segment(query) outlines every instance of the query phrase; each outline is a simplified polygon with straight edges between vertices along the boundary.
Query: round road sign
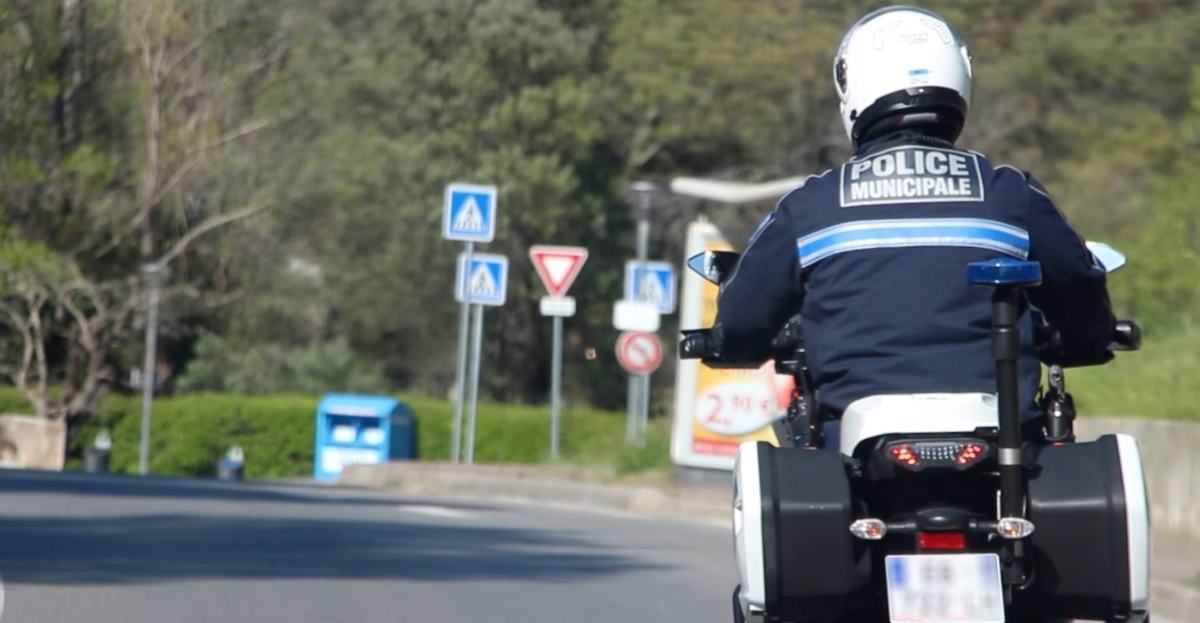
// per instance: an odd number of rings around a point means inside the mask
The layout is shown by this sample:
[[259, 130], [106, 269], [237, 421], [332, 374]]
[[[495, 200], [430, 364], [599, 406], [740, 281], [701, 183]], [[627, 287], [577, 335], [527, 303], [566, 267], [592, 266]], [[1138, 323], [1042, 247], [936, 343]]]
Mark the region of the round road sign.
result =
[[643, 332], [625, 332], [620, 335], [616, 347], [616, 352], [619, 363], [626, 371], [632, 374], [648, 374], [654, 372], [662, 362], [662, 348], [660, 340], [656, 334]]

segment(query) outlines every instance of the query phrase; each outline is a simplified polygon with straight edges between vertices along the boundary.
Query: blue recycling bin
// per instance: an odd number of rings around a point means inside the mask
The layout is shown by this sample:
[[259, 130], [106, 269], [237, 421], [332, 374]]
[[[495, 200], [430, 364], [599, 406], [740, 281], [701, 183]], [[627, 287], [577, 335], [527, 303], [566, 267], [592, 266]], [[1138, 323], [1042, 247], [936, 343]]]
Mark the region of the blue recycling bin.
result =
[[416, 421], [413, 411], [407, 404], [392, 397], [333, 393], [324, 396], [317, 408], [316, 434], [314, 458], [314, 476], [315, 480], [334, 481], [338, 479], [344, 466], [354, 464], [370, 464], [416, 458]]

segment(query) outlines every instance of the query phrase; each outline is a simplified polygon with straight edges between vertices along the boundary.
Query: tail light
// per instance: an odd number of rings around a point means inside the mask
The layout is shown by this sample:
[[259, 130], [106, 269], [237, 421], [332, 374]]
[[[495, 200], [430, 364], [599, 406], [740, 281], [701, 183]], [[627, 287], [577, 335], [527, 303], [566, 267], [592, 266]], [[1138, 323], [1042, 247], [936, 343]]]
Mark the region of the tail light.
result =
[[918, 535], [918, 545], [921, 550], [961, 550], [966, 549], [966, 535], [961, 532], [920, 532]]
[[919, 466], [920, 461], [912, 446], [905, 444], [890, 448], [890, 452], [894, 460], [904, 465], [911, 467]]
[[950, 467], [958, 469], [965, 469], [982, 461], [990, 456], [993, 451], [989, 443], [979, 440], [938, 440], [934, 441], [898, 441], [885, 445], [884, 452], [891, 462], [913, 471], [919, 471], [927, 467]]

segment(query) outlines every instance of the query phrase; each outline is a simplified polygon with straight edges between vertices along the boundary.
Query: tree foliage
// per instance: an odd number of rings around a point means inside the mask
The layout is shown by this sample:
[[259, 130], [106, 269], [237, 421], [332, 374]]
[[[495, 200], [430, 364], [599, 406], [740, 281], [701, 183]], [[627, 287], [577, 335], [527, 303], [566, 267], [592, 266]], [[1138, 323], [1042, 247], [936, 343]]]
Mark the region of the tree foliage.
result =
[[[861, 0], [404, 0], [138, 0], [0, 0], [0, 196], [8, 249], [0, 256], [3, 360], [13, 381], [48, 399], [45, 415], [86, 416], [140, 356], [135, 342], [146, 286], [135, 278], [138, 263], [154, 260], [172, 265], [161, 368], [179, 378], [174, 388], [246, 391], [390, 388], [444, 395], [453, 383], [458, 310], [449, 291], [459, 246], [439, 239], [442, 191], [452, 180], [498, 185], [501, 217], [497, 239], [480, 250], [507, 254], [512, 262], [508, 305], [487, 311], [483, 388], [490, 398], [540, 402], [548, 386], [549, 325], [536, 310], [542, 290], [525, 252], [532, 243], [586, 245], [592, 256], [573, 291], [581, 313], [567, 322], [567, 399], [620, 407], [625, 381], [612, 356], [611, 302], [620, 297], [623, 261], [632, 255], [633, 232], [623, 187], [631, 179], [699, 175], [754, 181], [819, 172], [849, 155], [830, 82], [833, 51], [848, 25], [880, 3]], [[1131, 253], [1130, 268], [1112, 279], [1119, 306], [1165, 332], [1199, 303], [1194, 171], [1200, 141], [1200, 5], [1185, 1], [1027, 0], [984, 2], [928, 1], [960, 28], [974, 53], [976, 85], [964, 145], [1034, 172], [1087, 237], [1112, 241]], [[681, 263], [684, 228], [701, 206], [666, 196], [656, 212], [651, 256]], [[707, 207], [710, 219], [736, 230], [752, 227], [769, 206]]]

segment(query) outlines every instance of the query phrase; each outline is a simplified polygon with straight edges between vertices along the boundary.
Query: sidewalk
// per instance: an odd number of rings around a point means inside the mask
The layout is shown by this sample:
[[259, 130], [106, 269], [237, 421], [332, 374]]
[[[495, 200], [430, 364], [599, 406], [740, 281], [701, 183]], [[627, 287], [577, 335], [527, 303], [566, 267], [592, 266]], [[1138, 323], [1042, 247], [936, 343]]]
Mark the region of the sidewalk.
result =
[[1178, 538], [1155, 536], [1153, 541], [1152, 564], [1152, 577], [1191, 585], [1200, 589], [1200, 543]]
[[1177, 537], [1157, 535], [1153, 539], [1152, 563], [1151, 606], [1153, 612], [1168, 616], [1179, 623], [1200, 623], [1200, 588], [1197, 584], [1200, 579], [1200, 543]]

